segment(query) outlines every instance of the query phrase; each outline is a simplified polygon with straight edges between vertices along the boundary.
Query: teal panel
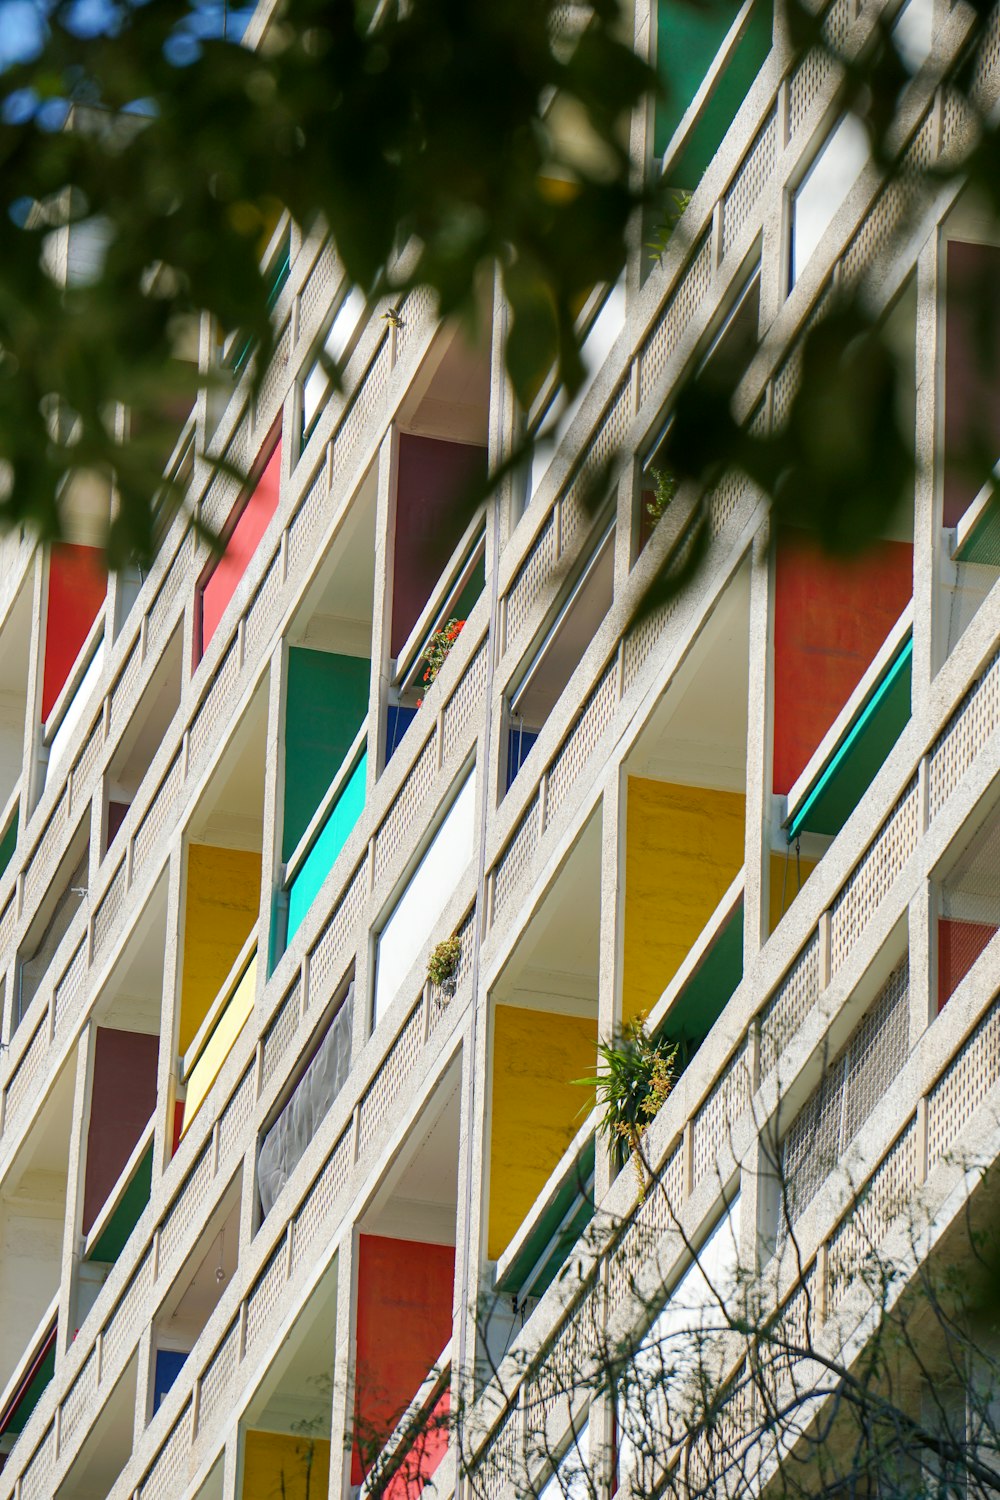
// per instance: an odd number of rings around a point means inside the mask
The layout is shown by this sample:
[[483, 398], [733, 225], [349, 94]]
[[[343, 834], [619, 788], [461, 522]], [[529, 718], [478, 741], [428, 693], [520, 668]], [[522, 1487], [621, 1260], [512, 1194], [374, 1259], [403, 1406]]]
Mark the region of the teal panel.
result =
[[690, 1057], [707, 1035], [742, 979], [743, 969], [744, 910], [742, 899], [723, 927], [696, 970], [675, 1000], [660, 1027], [659, 1035], [678, 1046], [678, 1072], [683, 1069]]
[[368, 753], [364, 753], [340, 792], [289, 889], [289, 903], [287, 941], [291, 939], [310, 907], [331, 868], [364, 809]]
[[1000, 566], [1000, 503], [995, 495], [990, 503], [986, 506], [956, 555], [958, 561]]
[[912, 641], [909, 637], [861, 708], [789, 826], [787, 836], [790, 843], [801, 831], [833, 835], [838, 832], [867, 789], [910, 718]]
[[366, 659], [301, 648], [290, 648], [289, 655], [285, 721], [285, 773], [282, 860], [287, 861], [294, 852], [350, 748], [367, 713], [370, 679], [370, 662]]
[[[657, 103], [654, 136], [654, 155], [662, 156], [684, 114], [698, 90], [732, 24], [738, 7], [730, 0], [710, 0], [695, 6], [688, 0], [659, 0], [657, 42], [658, 73], [666, 95]], [[770, 49], [773, 27], [771, 0], [760, 0], [753, 10], [729, 62], [688, 137], [680, 160], [670, 174], [670, 186], [693, 191], [717, 150]]]
[[91, 1261], [110, 1263], [116, 1262], [149, 1200], [151, 1187], [153, 1148], [151, 1143], [125, 1188], [119, 1201], [100, 1236], [87, 1257]]
[[0, 842], [0, 876], [4, 872], [16, 848], [18, 832], [18, 814], [16, 810], [14, 815]]

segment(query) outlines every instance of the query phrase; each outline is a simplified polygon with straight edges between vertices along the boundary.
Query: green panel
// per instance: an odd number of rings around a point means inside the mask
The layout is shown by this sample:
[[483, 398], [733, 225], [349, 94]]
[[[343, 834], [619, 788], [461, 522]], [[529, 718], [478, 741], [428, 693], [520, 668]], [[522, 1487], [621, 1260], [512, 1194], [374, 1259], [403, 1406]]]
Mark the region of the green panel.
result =
[[287, 861], [295, 850], [353, 742], [367, 712], [370, 681], [370, 663], [367, 659], [293, 647], [289, 652], [285, 729], [285, 775], [282, 859]]
[[149, 1200], [151, 1185], [153, 1151], [152, 1142], [141, 1159], [103, 1231], [87, 1257], [91, 1261], [109, 1263], [116, 1262]]
[[0, 842], [0, 876], [4, 872], [13, 854], [16, 847], [18, 832], [18, 812], [16, 811]]
[[50, 1343], [37, 1369], [18, 1400], [8, 1420], [4, 1425], [2, 1431], [9, 1433], [21, 1433], [54, 1373], [57, 1340], [53, 1331]]
[[451, 618], [467, 620], [475, 604], [483, 591], [485, 580], [485, 557], [479, 562], [454, 605], [450, 613]]
[[[654, 155], [663, 156], [676, 128], [698, 90], [732, 24], [738, 7], [730, 0], [710, 0], [695, 6], [688, 0], [659, 0], [657, 43], [658, 71], [666, 96], [657, 103], [654, 136]], [[693, 191], [717, 150], [771, 47], [773, 25], [771, 0], [760, 0], [753, 10], [729, 62], [688, 137], [680, 160], [670, 174], [671, 186]]]
[[521, 1250], [508, 1267], [502, 1279], [497, 1284], [497, 1292], [539, 1296], [554, 1278], [572, 1247], [593, 1215], [594, 1193], [595, 1142], [592, 1134], [585, 1143], [575, 1164], [558, 1189], [554, 1198], [528, 1235]]
[[660, 1028], [659, 1034], [679, 1047], [679, 1069], [683, 1068], [692, 1053], [708, 1034], [742, 979], [743, 961], [744, 908], [741, 900], [699, 965], [672, 1005]]
[[970, 533], [956, 554], [957, 561], [1000, 566], [1000, 504], [995, 496], [984, 509]]
[[802, 831], [833, 835], [837, 833], [859, 802], [909, 720], [911, 687], [912, 637], [909, 637], [863, 705], [790, 824], [787, 835], [789, 843]]
[[364, 753], [328, 812], [319, 832], [289, 889], [287, 941], [291, 939], [303, 919], [357, 822], [364, 808], [367, 776], [367, 753]]

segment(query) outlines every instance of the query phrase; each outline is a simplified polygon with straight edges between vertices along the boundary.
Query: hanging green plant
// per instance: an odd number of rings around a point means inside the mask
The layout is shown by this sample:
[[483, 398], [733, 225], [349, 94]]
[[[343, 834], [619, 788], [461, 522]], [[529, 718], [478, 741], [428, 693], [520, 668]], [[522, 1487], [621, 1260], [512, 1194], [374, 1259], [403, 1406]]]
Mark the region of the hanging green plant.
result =
[[646, 500], [646, 512], [654, 529], [677, 493], [678, 481], [673, 474], [652, 466], [649, 471], [654, 480], [654, 494]]
[[644, 1197], [648, 1186], [642, 1151], [642, 1138], [649, 1124], [655, 1117], [668, 1097], [676, 1076], [677, 1048], [661, 1039], [654, 1040], [648, 1035], [644, 1016], [627, 1023], [615, 1040], [597, 1044], [602, 1069], [596, 1076], [573, 1081], [596, 1090], [597, 1103], [604, 1111], [597, 1125], [610, 1147], [619, 1168], [631, 1152], [639, 1184], [640, 1201]]
[[438, 943], [432, 952], [428, 963], [427, 976], [430, 983], [449, 995], [453, 995], [456, 987], [456, 978], [461, 958], [461, 939], [457, 936], [453, 936]]

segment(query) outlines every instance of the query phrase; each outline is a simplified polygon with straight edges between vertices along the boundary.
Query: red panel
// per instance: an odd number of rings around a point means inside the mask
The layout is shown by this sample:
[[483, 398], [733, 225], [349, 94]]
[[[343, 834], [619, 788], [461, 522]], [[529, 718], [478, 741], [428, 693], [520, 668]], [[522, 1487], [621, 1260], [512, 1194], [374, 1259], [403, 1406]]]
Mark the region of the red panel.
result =
[[52, 547], [50, 559], [42, 695], [42, 721], [47, 719], [78, 657], [106, 595], [107, 579], [102, 551], [96, 548], [67, 544], [57, 544]]
[[994, 925], [942, 919], [938, 923], [938, 1010], [940, 1011], [998, 930]]
[[397, 658], [431, 595], [445, 565], [459, 541], [472, 515], [464, 499], [486, 476], [486, 449], [476, 446], [400, 434], [394, 542], [394, 571], [390, 654]]
[[230, 529], [224, 552], [201, 589], [201, 653], [206, 649], [253, 556], [278, 504], [280, 484], [281, 456], [280, 436], [248, 498], [241, 499], [234, 511], [235, 524], [230, 517]]
[[88, 1135], [82, 1230], [85, 1235], [96, 1219], [155, 1109], [158, 1042], [157, 1036], [99, 1028], [96, 1037], [92, 1102]]
[[[355, 1423], [357, 1435], [352, 1461], [352, 1484], [360, 1484], [381, 1443], [391, 1433], [451, 1336], [455, 1253], [452, 1247], [362, 1235], [359, 1242], [357, 1334], [357, 1375]], [[423, 1462], [431, 1463], [431, 1449], [441, 1443], [434, 1460], [435, 1464], [447, 1443], [443, 1434], [432, 1434]]]
[[[983, 318], [979, 309], [992, 305], [1000, 279], [1000, 247], [953, 241], [947, 247], [947, 289], [946, 304], [944, 526], [954, 526], [974, 499], [995, 459], [1000, 432], [1000, 348], [992, 347], [997, 338], [997, 321]], [[963, 449], [967, 459], [982, 448], [984, 463], [978, 467], [963, 461]]]
[[854, 561], [841, 561], [824, 556], [814, 546], [786, 531], [779, 540], [776, 567], [775, 608], [775, 705], [773, 790], [787, 794], [870, 664], [912, 595], [912, 544], [883, 541]]

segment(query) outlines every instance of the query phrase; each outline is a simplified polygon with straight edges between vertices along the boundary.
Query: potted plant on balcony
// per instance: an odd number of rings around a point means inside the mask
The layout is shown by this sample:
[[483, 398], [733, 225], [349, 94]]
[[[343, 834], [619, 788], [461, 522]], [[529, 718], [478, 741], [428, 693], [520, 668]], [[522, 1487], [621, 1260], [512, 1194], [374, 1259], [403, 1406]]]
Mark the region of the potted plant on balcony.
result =
[[639, 1016], [625, 1025], [613, 1041], [598, 1043], [598, 1054], [602, 1067], [596, 1076], [574, 1081], [596, 1089], [597, 1104], [604, 1110], [597, 1126], [606, 1139], [619, 1169], [631, 1153], [638, 1180], [640, 1202], [644, 1199], [649, 1184], [643, 1154], [643, 1136], [671, 1091], [676, 1074], [677, 1048], [661, 1039], [653, 1039], [646, 1029], [644, 1016]]
[[457, 988], [457, 975], [461, 957], [461, 941], [457, 934], [438, 943], [432, 952], [428, 963], [427, 976], [430, 983], [441, 991], [442, 995], [449, 999], [453, 997]]
[[[442, 627], [433, 633], [424, 652], [425, 669], [422, 678], [426, 691], [435, 680], [464, 626], [466, 620], [451, 618]], [[418, 708], [423, 704], [422, 696], [417, 703]]]

